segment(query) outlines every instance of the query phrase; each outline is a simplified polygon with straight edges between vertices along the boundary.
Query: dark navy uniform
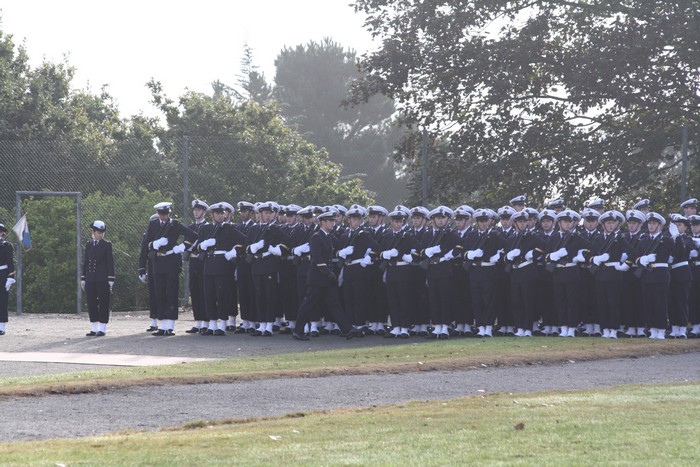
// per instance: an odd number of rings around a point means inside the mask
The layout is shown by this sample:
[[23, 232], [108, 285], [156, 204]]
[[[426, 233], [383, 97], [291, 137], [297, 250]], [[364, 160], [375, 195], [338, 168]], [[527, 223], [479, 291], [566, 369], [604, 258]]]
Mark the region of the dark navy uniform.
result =
[[545, 247], [545, 243], [542, 238], [531, 232], [525, 231], [511, 236], [508, 240], [505, 249], [507, 253], [516, 249], [521, 251], [511, 260], [507, 260], [506, 264], [510, 265], [510, 300], [515, 327], [529, 334], [535, 318], [537, 303], [537, 283], [539, 276], [535, 262], [535, 257], [540, 256]]
[[398, 254], [390, 259], [382, 259], [380, 264], [386, 266], [385, 274], [389, 312], [391, 323], [394, 328], [400, 328], [400, 332], [393, 333], [402, 337], [409, 337], [408, 328], [415, 313], [413, 309], [417, 304], [417, 291], [413, 285], [411, 266], [412, 260], [408, 262], [403, 259], [404, 255], [410, 255], [420, 247], [416, 239], [411, 233], [409, 229], [404, 229], [398, 232], [389, 229], [382, 240], [380, 247], [381, 251], [396, 250]]
[[[194, 320], [203, 322], [207, 320], [204, 298], [204, 290], [203, 259], [200, 255], [200, 251], [193, 251], [184, 255], [184, 259], [188, 261], [189, 287], [191, 303]], [[199, 235], [202, 228], [207, 223], [204, 221], [191, 223], [188, 228]]]
[[[4, 327], [8, 320], [8, 307], [9, 289], [14, 281], [15, 275], [15, 269], [13, 255], [13, 246], [2, 237], [0, 237], [0, 327], [0, 335], [5, 333]], [[7, 231], [4, 225], [0, 224], [0, 229], [5, 232]], [[10, 281], [7, 279], [13, 279]]]
[[81, 280], [85, 282], [85, 290], [90, 322], [107, 324], [109, 320], [110, 282], [113, 284], [115, 280], [114, 260], [113, 256], [112, 243], [103, 239], [98, 241], [94, 240], [90, 240], [86, 242]]
[[[245, 260], [245, 255], [241, 255], [236, 262], [235, 269], [237, 293], [240, 311], [240, 317], [244, 324], [249, 324], [248, 328], [241, 331], [248, 331], [248, 329], [254, 330], [254, 323], [257, 315], [255, 309], [255, 292], [252, 275], [252, 264]], [[249, 232], [255, 224], [251, 219], [246, 222], [234, 225], [246, 238], [243, 246], [248, 247], [247, 239]]]
[[[668, 323], [668, 314], [670, 275], [668, 264], [669, 259], [674, 249], [674, 243], [672, 239], [659, 233], [654, 235], [646, 234], [638, 243], [636, 265], [644, 267], [641, 278], [641, 303], [646, 327], [656, 330], [666, 330]], [[645, 267], [641, 264], [642, 257], [650, 254], [656, 254], [655, 260]]]
[[368, 251], [377, 253], [381, 248], [369, 228], [361, 227], [355, 230], [347, 229], [339, 239], [339, 250], [352, 246], [354, 251], [343, 259], [342, 276], [342, 295], [344, 302], [344, 309], [355, 326], [365, 326], [368, 317], [368, 310], [371, 305], [371, 297], [368, 292], [374, 289], [372, 281], [376, 279], [376, 273], [372, 268], [360, 264]]
[[[153, 282], [153, 290], [155, 294], [158, 320], [176, 320], [178, 316], [179, 278], [182, 267], [182, 259], [181, 254], [173, 252], [173, 248], [178, 244], [178, 240], [182, 237], [184, 246], [188, 249], [197, 238], [197, 234], [176, 220], [169, 219], [163, 223], [157, 218], [150, 221], [145, 235], [143, 245], [147, 252], [148, 261], [152, 263], [151, 271], [153, 275], [149, 277], [149, 282]], [[146, 273], [146, 261], [140, 256], [139, 272]], [[154, 247], [153, 242], [165, 237], [167, 241], [166, 245]]]

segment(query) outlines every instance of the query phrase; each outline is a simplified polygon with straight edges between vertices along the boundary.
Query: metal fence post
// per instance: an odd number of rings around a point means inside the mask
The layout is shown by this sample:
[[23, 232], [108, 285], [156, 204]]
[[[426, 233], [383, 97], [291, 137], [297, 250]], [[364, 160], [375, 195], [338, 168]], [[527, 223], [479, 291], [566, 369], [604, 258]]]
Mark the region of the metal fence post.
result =
[[81, 279], [82, 254], [81, 247], [81, 232], [82, 214], [81, 203], [82, 193], [78, 192], [76, 196], [76, 237], [77, 265], [76, 269], [77, 297], [77, 309], [76, 314], [80, 316], [82, 305], [82, 289], [80, 285]]
[[427, 203], [428, 199], [428, 182], [429, 184], [428, 175], [428, 133], [426, 129], [423, 129], [422, 136], [422, 205], [426, 207], [429, 205]]
[[[22, 245], [21, 240], [18, 245], [17, 252], [16, 277], [16, 292], [17, 296], [16, 303], [16, 312], [19, 316], [22, 314], [22, 254]], [[16, 192], [16, 222], [19, 222], [21, 215], [21, 198], [20, 193]]]
[[[182, 141], [183, 171], [183, 218], [182, 216], [183, 223], [186, 223], [188, 214], [189, 198], [189, 153], [189, 136], [184, 134]], [[187, 302], [187, 299], [189, 291], [189, 261], [184, 261], [183, 267], [184, 275], [182, 302], [184, 306]]]
[[681, 156], [682, 160], [681, 171], [681, 203], [687, 199], [687, 175], [688, 171], [687, 164], [688, 142], [688, 126], [684, 124], [682, 127], [682, 137]]

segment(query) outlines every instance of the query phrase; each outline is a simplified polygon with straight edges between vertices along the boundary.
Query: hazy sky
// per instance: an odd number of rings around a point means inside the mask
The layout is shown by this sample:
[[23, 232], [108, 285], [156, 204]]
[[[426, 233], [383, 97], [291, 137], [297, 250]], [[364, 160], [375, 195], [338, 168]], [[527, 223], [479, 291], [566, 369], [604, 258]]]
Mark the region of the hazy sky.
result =
[[152, 77], [162, 82], [168, 95], [174, 99], [187, 89], [210, 93], [210, 82], [218, 79], [227, 84], [235, 85], [245, 42], [253, 48], [254, 62], [271, 83], [274, 77], [274, 61], [281, 48], [330, 37], [347, 48], [355, 49], [359, 54], [371, 48], [371, 37], [362, 27], [364, 18], [349, 6], [351, 0], [271, 0], [245, 1], [205, 0], [190, 1], [174, 0], [123, 0], [117, 1], [83, 0], [0, 0], [1, 28], [4, 34], [11, 34], [16, 44], [24, 42], [33, 66], [44, 60], [59, 62], [66, 56], [69, 63], [77, 68], [74, 86], [81, 89], [88, 88], [97, 93], [104, 83], [118, 102], [123, 117], [142, 112], [153, 116], [145, 83]]

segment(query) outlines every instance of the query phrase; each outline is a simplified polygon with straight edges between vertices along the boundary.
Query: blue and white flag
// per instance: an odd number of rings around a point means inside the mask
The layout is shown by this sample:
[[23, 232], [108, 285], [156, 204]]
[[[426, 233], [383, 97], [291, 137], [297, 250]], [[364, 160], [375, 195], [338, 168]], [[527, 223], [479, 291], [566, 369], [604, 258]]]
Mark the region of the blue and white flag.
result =
[[12, 229], [17, 236], [20, 241], [24, 245], [25, 251], [29, 250], [31, 247], [31, 240], [27, 222], [25, 214], [15, 225]]

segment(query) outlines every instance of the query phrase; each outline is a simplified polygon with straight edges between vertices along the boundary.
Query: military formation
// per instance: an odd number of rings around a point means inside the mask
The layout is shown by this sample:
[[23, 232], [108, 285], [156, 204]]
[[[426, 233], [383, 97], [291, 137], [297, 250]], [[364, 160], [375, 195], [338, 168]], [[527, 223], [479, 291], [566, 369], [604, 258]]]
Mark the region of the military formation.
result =
[[193, 222], [187, 226], [171, 217], [172, 203], [158, 203], [142, 239], [138, 278], [149, 286], [151, 319], [147, 331], [156, 336], [173, 336], [178, 315], [179, 279], [184, 261], [188, 262], [189, 290], [195, 324], [185, 332], [200, 336], [225, 336], [230, 333], [264, 337], [285, 333], [302, 342], [325, 334], [347, 337], [381, 336], [396, 339], [513, 336], [601, 337], [610, 339], [647, 337], [653, 339], [700, 337], [700, 219], [695, 198], [681, 203], [681, 212], [665, 217], [652, 210], [648, 200], [640, 200], [624, 213], [607, 209], [602, 198], [590, 202], [580, 213], [565, 206], [564, 199], [553, 200], [542, 210], [526, 207], [526, 196], [518, 196], [499, 209], [439, 206], [434, 208], [396, 206], [391, 212], [380, 206], [314, 206], [280, 205], [275, 202], [206, 203], [198, 199], [191, 202]]

